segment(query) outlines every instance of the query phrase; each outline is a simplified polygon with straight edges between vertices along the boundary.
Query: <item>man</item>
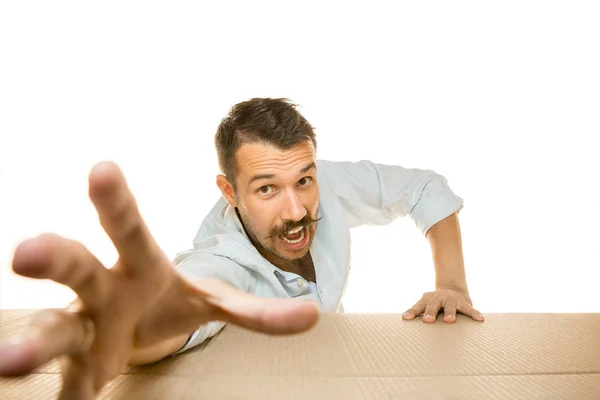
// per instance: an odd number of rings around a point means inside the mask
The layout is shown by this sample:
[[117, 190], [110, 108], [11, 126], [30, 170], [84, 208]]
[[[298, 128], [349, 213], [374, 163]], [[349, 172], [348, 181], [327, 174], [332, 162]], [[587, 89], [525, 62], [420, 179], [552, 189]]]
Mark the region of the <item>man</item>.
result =
[[445, 323], [454, 322], [458, 311], [482, 322], [482, 315], [472, 307], [465, 276], [457, 214], [464, 204], [448, 187], [443, 177], [431, 171], [405, 168], [368, 162], [333, 162], [316, 159], [317, 144], [313, 128], [288, 100], [282, 99], [252, 99], [234, 106], [218, 127], [215, 142], [222, 174], [216, 179], [223, 196], [205, 218], [195, 238], [193, 250], [178, 254], [173, 266], [149, 234], [119, 169], [111, 163], [99, 163], [90, 174], [89, 191], [102, 225], [120, 254], [117, 264], [108, 270], [79, 243], [49, 234], [22, 243], [15, 251], [13, 269], [23, 276], [52, 280], [73, 288], [79, 300], [66, 310], [47, 310], [37, 315], [23, 338], [14, 338], [0, 350], [0, 375], [21, 375], [54, 358], [62, 359], [63, 398], [92, 398], [106, 383], [118, 375], [125, 366], [152, 362], [188, 350], [218, 332], [226, 322], [269, 334], [288, 334], [306, 331], [316, 323], [320, 312], [339, 312], [350, 265], [350, 228], [366, 224], [379, 225], [409, 215], [430, 243], [436, 272], [436, 291], [425, 294], [403, 317], [410, 320], [422, 314], [424, 322], [433, 323], [442, 309]]

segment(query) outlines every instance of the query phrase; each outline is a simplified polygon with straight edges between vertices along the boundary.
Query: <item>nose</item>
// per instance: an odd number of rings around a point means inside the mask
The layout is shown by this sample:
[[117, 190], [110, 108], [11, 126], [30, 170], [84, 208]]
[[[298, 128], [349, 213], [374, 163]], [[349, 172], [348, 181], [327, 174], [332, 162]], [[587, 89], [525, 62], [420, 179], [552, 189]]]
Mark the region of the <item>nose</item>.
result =
[[306, 211], [305, 207], [301, 204], [300, 200], [297, 195], [294, 191], [288, 191], [284, 198], [284, 203], [282, 209], [281, 216], [282, 220], [295, 221], [299, 221], [306, 215]]

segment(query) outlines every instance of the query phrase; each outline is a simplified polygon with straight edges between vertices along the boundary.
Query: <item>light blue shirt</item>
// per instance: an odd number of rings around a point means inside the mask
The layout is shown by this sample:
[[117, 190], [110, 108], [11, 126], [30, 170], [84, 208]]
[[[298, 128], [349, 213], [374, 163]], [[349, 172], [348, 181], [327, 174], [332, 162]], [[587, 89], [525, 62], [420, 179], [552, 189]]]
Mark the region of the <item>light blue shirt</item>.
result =
[[[315, 270], [317, 284], [309, 282], [299, 275], [281, 270], [262, 257], [250, 241], [235, 211], [222, 196], [203, 221], [193, 242], [193, 249], [178, 254], [174, 262], [180, 273], [189, 279], [209, 277], [216, 278], [244, 291], [263, 297], [276, 298], [291, 298], [314, 301], [323, 312], [343, 312], [342, 301], [351, 264], [351, 252], [350, 229], [363, 225], [382, 225], [390, 223], [400, 217], [409, 216], [424, 236], [434, 224], [463, 208], [463, 200], [450, 189], [444, 177], [430, 170], [410, 169], [399, 166], [379, 164], [370, 161], [348, 162], [317, 160], [317, 173], [320, 195], [319, 220], [310, 251]], [[197, 345], [215, 334], [224, 326], [223, 322], [215, 321], [199, 327], [179, 353]]]

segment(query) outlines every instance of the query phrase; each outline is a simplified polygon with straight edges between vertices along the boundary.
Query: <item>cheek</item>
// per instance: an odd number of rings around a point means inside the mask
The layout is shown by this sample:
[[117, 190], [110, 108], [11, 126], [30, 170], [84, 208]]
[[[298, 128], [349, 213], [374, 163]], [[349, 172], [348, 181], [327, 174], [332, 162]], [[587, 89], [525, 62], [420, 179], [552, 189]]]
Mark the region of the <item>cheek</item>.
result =
[[316, 190], [311, 190], [306, 192], [304, 197], [303, 200], [303, 204], [304, 206], [311, 214], [313, 216], [315, 215], [318, 209], [319, 199], [319, 194], [318, 190], [314, 189]]
[[270, 233], [273, 228], [273, 217], [271, 208], [266, 205], [262, 204], [254, 204], [252, 205], [246, 205], [244, 208], [246, 216], [246, 220], [248, 220], [252, 230], [256, 233], [261, 234]]

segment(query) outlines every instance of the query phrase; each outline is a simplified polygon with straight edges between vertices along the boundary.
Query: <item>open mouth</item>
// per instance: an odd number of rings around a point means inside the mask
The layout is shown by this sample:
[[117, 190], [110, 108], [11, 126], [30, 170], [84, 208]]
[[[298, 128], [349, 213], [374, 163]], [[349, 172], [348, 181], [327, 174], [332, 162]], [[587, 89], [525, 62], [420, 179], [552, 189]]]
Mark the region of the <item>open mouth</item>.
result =
[[296, 249], [301, 248], [305, 244], [307, 235], [306, 231], [306, 227], [298, 227], [289, 231], [284, 235], [278, 237], [284, 242], [285, 247], [292, 249]]

